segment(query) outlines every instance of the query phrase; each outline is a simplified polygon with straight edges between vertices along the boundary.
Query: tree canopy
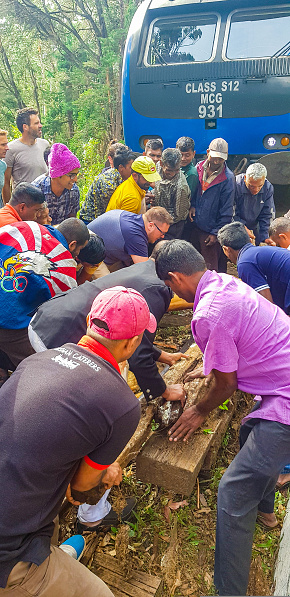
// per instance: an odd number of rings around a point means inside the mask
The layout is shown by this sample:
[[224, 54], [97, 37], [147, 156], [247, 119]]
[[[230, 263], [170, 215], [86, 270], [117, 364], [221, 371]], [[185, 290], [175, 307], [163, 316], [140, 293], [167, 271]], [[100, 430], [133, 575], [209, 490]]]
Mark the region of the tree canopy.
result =
[[122, 58], [128, 27], [139, 0], [60, 0], [0, 0], [1, 5], [0, 38], [0, 72], [1, 128], [8, 128], [11, 135], [16, 136], [15, 115], [16, 109], [31, 105], [38, 108], [44, 125], [44, 137], [66, 143], [76, 152], [90, 139], [107, 142], [109, 138], [122, 138], [120, 91]]

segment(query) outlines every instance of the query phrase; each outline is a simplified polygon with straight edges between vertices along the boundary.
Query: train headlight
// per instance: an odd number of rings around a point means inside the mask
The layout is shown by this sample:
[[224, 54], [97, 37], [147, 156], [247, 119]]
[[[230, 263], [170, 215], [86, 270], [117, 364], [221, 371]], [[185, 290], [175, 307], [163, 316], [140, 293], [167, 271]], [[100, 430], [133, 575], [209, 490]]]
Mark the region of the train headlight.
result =
[[263, 146], [264, 146], [266, 150], [273, 151], [279, 151], [284, 150], [289, 151], [290, 147], [290, 136], [289, 132], [287, 132], [282, 133], [274, 133], [266, 135], [263, 140]]
[[275, 146], [277, 141], [276, 140], [272, 135], [271, 137], [269, 137], [266, 141], [267, 145], [272, 148], [273, 147]]
[[282, 137], [280, 142], [283, 147], [287, 147], [290, 143], [290, 141], [289, 137], [285, 136], [283, 137]]

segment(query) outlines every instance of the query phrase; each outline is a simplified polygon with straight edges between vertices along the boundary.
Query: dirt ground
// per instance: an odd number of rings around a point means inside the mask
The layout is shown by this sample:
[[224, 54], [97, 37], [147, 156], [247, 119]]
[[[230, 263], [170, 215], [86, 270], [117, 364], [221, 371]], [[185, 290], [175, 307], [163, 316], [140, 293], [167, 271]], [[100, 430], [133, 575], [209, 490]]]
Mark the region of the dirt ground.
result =
[[[165, 582], [163, 597], [210, 595], [216, 594], [213, 582], [217, 488], [221, 476], [238, 451], [238, 434], [241, 420], [251, 408], [251, 399], [243, 399], [239, 405], [223, 440], [216, 465], [210, 478], [204, 479], [201, 473], [196, 486], [190, 498], [174, 494], [156, 486], [142, 483], [136, 479], [134, 462], [125, 470], [121, 490], [124, 496], [134, 495], [137, 499], [136, 519], [128, 525], [112, 528], [107, 532], [101, 530], [97, 533], [86, 533], [87, 547], [83, 561], [93, 572], [97, 572], [98, 553], [102, 551], [118, 559], [129, 573], [132, 567], [163, 578]], [[288, 497], [288, 489], [282, 494], [277, 491], [275, 509], [280, 525], [269, 533], [257, 526], [254, 539], [253, 554], [248, 594], [254, 596], [272, 595], [274, 564], [278, 549], [280, 533]], [[183, 315], [176, 319], [177, 312], [166, 314], [167, 324], [165, 328], [160, 326], [155, 340], [169, 350], [175, 350], [182, 346], [191, 336], [190, 329], [190, 319]], [[60, 542], [73, 534], [76, 508], [72, 507], [61, 521]], [[186, 325], [175, 325], [179, 321]], [[174, 325], [169, 325], [171, 320]]]

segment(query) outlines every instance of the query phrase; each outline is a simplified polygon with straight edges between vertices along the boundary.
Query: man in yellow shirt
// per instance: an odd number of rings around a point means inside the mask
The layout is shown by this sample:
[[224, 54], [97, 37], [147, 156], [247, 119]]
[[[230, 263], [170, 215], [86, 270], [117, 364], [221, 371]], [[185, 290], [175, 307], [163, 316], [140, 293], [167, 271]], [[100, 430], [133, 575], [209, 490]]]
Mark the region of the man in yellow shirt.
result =
[[139, 156], [132, 164], [132, 175], [118, 187], [114, 192], [110, 200], [106, 211], [117, 209], [128, 211], [138, 214], [141, 209], [141, 203], [150, 187], [154, 187], [156, 181], [162, 179], [156, 170], [156, 166], [152, 159], [146, 156]]

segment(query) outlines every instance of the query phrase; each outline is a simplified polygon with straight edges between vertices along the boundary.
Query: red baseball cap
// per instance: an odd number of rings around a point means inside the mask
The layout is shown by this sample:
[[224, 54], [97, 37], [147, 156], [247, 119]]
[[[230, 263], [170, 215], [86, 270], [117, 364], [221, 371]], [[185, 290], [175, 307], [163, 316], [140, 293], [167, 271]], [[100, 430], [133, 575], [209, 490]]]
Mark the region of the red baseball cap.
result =
[[[88, 327], [93, 331], [102, 336], [112, 340], [130, 339], [142, 333], [147, 329], [150, 333], [154, 333], [157, 327], [157, 323], [154, 315], [150, 313], [148, 305], [145, 299], [140, 293], [133, 289], [119, 286], [103, 290], [95, 299], [88, 317]], [[106, 329], [99, 327], [95, 320], [99, 320], [106, 324]]]

